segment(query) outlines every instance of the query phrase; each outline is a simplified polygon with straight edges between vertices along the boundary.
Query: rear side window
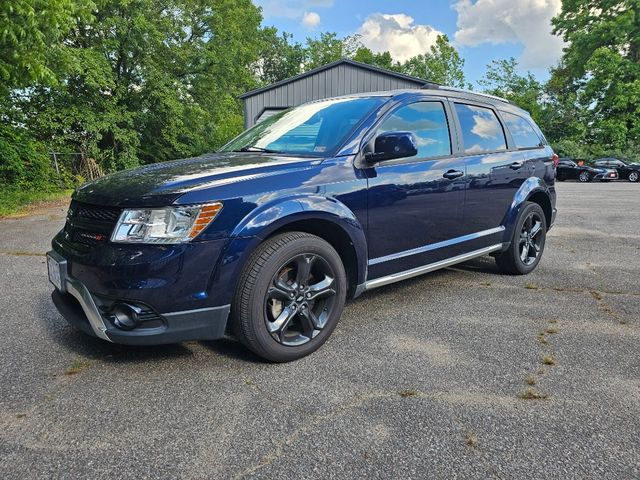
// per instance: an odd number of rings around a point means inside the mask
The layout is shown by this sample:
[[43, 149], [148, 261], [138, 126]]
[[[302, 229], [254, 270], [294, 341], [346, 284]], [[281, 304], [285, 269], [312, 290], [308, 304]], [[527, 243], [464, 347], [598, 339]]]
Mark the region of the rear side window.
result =
[[417, 158], [427, 158], [451, 155], [451, 145], [448, 124], [443, 104], [439, 102], [417, 102], [398, 109], [383, 122], [378, 129], [377, 134], [392, 131], [407, 131], [412, 133], [416, 136], [418, 152]]
[[529, 121], [524, 118], [514, 114], [505, 112], [501, 112], [507, 127], [515, 143], [517, 148], [534, 148], [542, 146], [541, 140]]
[[464, 104], [456, 103], [455, 107], [461, 127], [463, 140], [463, 145], [465, 153], [477, 153], [506, 150], [506, 141], [503, 129], [498, 119], [492, 109]]

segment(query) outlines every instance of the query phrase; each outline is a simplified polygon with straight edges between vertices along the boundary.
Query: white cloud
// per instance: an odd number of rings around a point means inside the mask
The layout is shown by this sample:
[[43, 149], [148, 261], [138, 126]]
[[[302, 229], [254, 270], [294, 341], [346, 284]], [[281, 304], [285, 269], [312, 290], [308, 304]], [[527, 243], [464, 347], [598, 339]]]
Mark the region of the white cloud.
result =
[[554, 65], [560, 57], [564, 43], [561, 38], [552, 34], [551, 20], [561, 9], [561, 0], [476, 0], [460, 0], [453, 6], [458, 13], [457, 25], [458, 29], [455, 35], [455, 42], [460, 45], [475, 46], [485, 43], [498, 44], [510, 42], [518, 42], [524, 45], [523, 53], [519, 61], [524, 68], [544, 68]]
[[264, 18], [275, 18], [302, 19], [311, 8], [329, 8], [333, 6], [335, 0], [256, 0], [256, 2], [262, 9]]
[[315, 12], [305, 12], [302, 19], [302, 24], [306, 27], [312, 29], [316, 28], [320, 24], [321, 20], [320, 15]]
[[368, 16], [358, 30], [363, 44], [375, 52], [389, 51], [394, 59], [401, 61], [405, 61], [414, 56], [429, 52], [431, 46], [435, 44], [437, 37], [443, 33], [428, 25], [414, 24], [414, 20], [411, 16], [404, 14], [386, 14], [376, 13]]

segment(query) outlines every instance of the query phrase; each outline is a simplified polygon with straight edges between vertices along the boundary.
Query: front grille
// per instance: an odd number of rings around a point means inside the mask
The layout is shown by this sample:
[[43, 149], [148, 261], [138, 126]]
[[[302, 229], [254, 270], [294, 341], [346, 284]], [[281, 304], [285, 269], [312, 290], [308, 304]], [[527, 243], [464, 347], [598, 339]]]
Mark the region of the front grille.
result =
[[68, 213], [68, 217], [75, 218], [79, 218], [97, 220], [115, 223], [119, 217], [122, 209], [115, 207], [100, 206], [85, 204], [78, 202], [72, 202]]
[[67, 214], [67, 220], [64, 228], [66, 240], [76, 249], [82, 251], [87, 251], [95, 247], [108, 240], [123, 209], [115, 207], [92, 205], [74, 201], [71, 204]]

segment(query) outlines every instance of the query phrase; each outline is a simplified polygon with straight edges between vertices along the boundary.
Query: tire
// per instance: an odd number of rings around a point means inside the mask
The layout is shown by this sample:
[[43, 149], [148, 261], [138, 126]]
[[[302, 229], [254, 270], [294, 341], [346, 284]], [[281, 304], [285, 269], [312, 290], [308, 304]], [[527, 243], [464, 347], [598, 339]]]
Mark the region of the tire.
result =
[[231, 311], [232, 331], [241, 343], [261, 357], [273, 362], [286, 362], [295, 360], [310, 354], [319, 348], [327, 339], [335, 328], [343, 310], [346, 297], [347, 281], [344, 266], [339, 255], [331, 245], [319, 237], [301, 232], [287, 232], [268, 239], [253, 252], [244, 269], [236, 289]]
[[591, 181], [591, 177], [589, 173], [585, 171], [584, 171], [579, 174], [578, 179], [581, 183], [587, 183], [587, 182]]
[[[527, 274], [534, 270], [538, 264], [544, 251], [547, 227], [544, 212], [538, 203], [526, 202], [518, 217], [510, 244], [509, 248], [504, 252], [495, 257], [499, 269], [504, 273], [512, 275], [522, 275]], [[538, 222], [540, 224], [532, 236], [532, 229]], [[526, 247], [527, 254], [523, 255], [523, 251]], [[531, 223], [527, 223], [529, 219], [533, 219]], [[535, 258], [530, 256], [535, 253]], [[523, 242], [527, 242], [525, 246]]]
[[640, 179], [640, 172], [636, 171], [633, 171], [629, 173], [628, 178], [629, 181], [634, 183], [639, 181]]

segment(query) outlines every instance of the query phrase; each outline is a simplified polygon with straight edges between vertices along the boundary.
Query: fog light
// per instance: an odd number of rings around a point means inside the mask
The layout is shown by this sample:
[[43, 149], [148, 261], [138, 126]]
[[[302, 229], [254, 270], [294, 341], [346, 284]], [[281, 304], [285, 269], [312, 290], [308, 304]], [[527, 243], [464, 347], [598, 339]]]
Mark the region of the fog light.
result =
[[141, 311], [139, 307], [121, 302], [117, 302], [110, 308], [109, 315], [115, 326], [120, 329], [126, 330], [130, 330], [138, 326], [139, 322], [138, 315]]

